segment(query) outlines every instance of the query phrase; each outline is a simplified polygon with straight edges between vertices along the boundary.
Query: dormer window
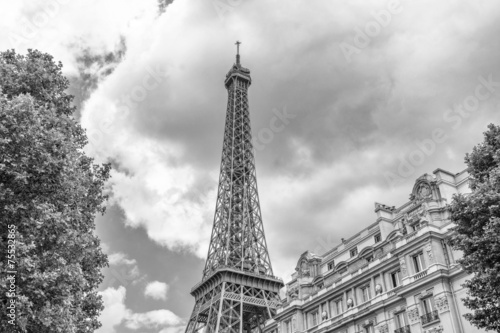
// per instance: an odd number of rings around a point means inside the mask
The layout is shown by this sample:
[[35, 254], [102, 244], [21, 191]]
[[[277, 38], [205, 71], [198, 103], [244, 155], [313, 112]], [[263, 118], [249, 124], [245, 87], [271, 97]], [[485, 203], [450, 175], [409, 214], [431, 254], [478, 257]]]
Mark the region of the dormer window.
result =
[[327, 269], [328, 267], [328, 271], [333, 270], [335, 265], [334, 266], [334, 261], [333, 261], [329, 263], [328, 262]]
[[381, 234], [376, 234], [374, 237], [375, 244], [376, 243], [381, 242]]
[[350, 252], [350, 256], [351, 258], [356, 256], [358, 254], [358, 250], [357, 247], [355, 247], [351, 249]]

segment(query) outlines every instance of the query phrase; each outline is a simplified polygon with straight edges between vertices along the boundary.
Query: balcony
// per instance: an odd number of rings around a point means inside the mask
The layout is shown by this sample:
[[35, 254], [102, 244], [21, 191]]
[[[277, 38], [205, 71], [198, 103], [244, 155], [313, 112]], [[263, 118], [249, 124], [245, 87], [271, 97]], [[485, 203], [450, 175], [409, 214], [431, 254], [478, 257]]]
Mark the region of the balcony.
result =
[[400, 285], [398, 286], [397, 286], [387, 292], [387, 296], [390, 297], [396, 295], [399, 290], [400, 290], [402, 286]]
[[410, 327], [411, 326], [407, 325], [403, 327], [401, 327], [399, 328], [394, 331], [394, 333], [411, 333], [410, 328]]
[[434, 321], [439, 320], [439, 317], [436, 309], [433, 311], [428, 313], [421, 316], [421, 321], [422, 325], [424, 325]]
[[426, 276], [427, 276], [427, 269], [424, 270], [414, 275], [413, 276], [413, 281], [419, 280], [420, 279]]

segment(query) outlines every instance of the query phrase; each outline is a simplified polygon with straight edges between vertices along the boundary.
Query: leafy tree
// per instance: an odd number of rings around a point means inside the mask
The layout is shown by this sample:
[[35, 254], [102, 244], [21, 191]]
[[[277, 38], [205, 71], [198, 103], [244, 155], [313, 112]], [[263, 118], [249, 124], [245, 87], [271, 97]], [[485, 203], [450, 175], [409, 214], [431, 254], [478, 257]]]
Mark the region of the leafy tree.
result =
[[101, 251], [99, 240], [94, 233], [96, 213], [104, 213], [107, 196], [103, 194], [104, 184], [109, 177], [109, 165], [96, 165], [82, 150], [87, 142], [85, 132], [72, 116], [75, 109], [71, 104], [73, 97], [65, 93], [70, 82], [61, 73], [62, 63], [56, 64], [50, 55], [30, 50], [26, 56], [18, 55], [12, 50], [0, 53], [0, 239], [2, 251], [7, 252], [9, 231], [15, 229], [15, 266], [9, 266], [6, 257], [2, 255], [1, 266], [2, 272], [15, 271], [15, 298], [8, 297], [12, 280], [1, 279], [0, 288], [2, 317], [8, 312], [11, 298], [16, 300], [16, 316], [0, 321], [0, 332], [92, 332], [100, 326], [98, 317], [103, 308], [102, 299], [97, 293], [97, 289], [103, 278], [101, 270], [107, 263], [107, 258]]
[[463, 258], [458, 261], [467, 273], [472, 274], [472, 278], [464, 283], [464, 287], [468, 288], [468, 296], [463, 300], [466, 307], [474, 311], [470, 314], [466, 314], [465, 318], [478, 328], [500, 332], [500, 127], [491, 124], [488, 131], [484, 133], [484, 141], [473, 148], [472, 152], [465, 157], [465, 161], [469, 168], [471, 193], [467, 196], [461, 195], [455, 196], [451, 205], [452, 221], [456, 223], [455, 233], [452, 237], [452, 243], [455, 249], [463, 251]]

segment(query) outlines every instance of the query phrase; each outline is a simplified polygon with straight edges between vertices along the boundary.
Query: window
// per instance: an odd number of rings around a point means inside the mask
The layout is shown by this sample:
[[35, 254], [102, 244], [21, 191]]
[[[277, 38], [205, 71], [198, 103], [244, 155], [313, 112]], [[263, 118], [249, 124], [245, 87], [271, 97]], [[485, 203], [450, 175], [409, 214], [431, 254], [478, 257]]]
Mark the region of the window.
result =
[[364, 331], [366, 333], [375, 333], [373, 325], [367, 325], [369, 326], [365, 326]]
[[335, 301], [335, 310], [337, 315], [338, 315], [342, 313], [343, 313], [342, 299], [338, 299], [340, 300]]
[[328, 270], [333, 270], [334, 268], [334, 261], [333, 261], [329, 263], [328, 264], [327, 266]]
[[368, 263], [373, 261], [373, 255], [371, 254], [365, 257], [365, 258]]
[[422, 313], [421, 320], [422, 325], [424, 325], [439, 319], [439, 317], [437, 313], [437, 310], [435, 310], [435, 306], [433, 297], [427, 297], [420, 300]]
[[397, 271], [390, 274], [390, 276], [393, 289], [394, 288], [400, 285], [400, 270]]
[[432, 312], [434, 309], [433, 299], [432, 297], [428, 297], [426, 298], [421, 300], [421, 303], [422, 311], [424, 314], [428, 314]]
[[424, 265], [423, 254], [422, 252], [418, 254], [413, 256], [412, 255], [412, 259], [414, 267], [415, 273], [421, 272], [421, 271], [425, 269]]
[[288, 333], [292, 333], [292, 329], [291, 320], [287, 320], [289, 321], [285, 321], [285, 332]]
[[396, 329], [397, 328], [402, 328], [406, 326], [407, 326], [406, 312], [402, 311], [404, 312], [397, 313], [395, 316]]
[[319, 316], [318, 311], [311, 313], [311, 323], [313, 327], [318, 325], [319, 321]]
[[351, 258], [356, 256], [358, 253], [357, 247], [356, 247], [350, 250], [350, 256]]
[[364, 302], [366, 302], [370, 300], [370, 294], [369, 285], [366, 286], [361, 288], [362, 300]]
[[376, 234], [374, 237], [375, 244], [376, 243], [381, 242], [381, 234]]
[[332, 300], [330, 303], [330, 311], [331, 317], [333, 317], [342, 313], [342, 299], [335, 299], [337, 300]]

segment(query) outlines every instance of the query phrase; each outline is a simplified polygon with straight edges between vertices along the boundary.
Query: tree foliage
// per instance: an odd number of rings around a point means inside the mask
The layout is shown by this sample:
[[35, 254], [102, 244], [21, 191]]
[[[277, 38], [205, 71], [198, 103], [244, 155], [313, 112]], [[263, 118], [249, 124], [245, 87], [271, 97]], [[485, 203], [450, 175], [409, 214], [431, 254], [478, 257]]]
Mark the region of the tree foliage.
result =
[[473, 148], [472, 152], [465, 157], [465, 161], [469, 168], [471, 193], [467, 196], [461, 195], [455, 196], [451, 205], [452, 221], [456, 223], [455, 233], [452, 237], [452, 243], [455, 249], [463, 251], [463, 258], [458, 261], [467, 273], [472, 274], [472, 278], [464, 283], [464, 287], [468, 288], [468, 296], [463, 300], [466, 307], [474, 311], [464, 317], [477, 327], [500, 332], [500, 127], [491, 124], [488, 131], [484, 133], [484, 141]]
[[[65, 92], [70, 82], [61, 73], [62, 63], [56, 64], [50, 55], [30, 50], [26, 56], [17, 55], [13, 50], [0, 53], [0, 218], [1, 249], [7, 251], [8, 227], [15, 226], [15, 267], [6, 267], [7, 260], [1, 259], [1, 271], [15, 270], [15, 284], [16, 316], [14, 322], [0, 321], [0, 332], [92, 332], [100, 326], [98, 317], [103, 308], [101, 297], [97, 293], [97, 289], [103, 278], [101, 270], [107, 263], [107, 257], [101, 252], [99, 240], [94, 233], [96, 213], [104, 213], [104, 203], [107, 198], [103, 193], [104, 183], [109, 177], [109, 165], [97, 165], [82, 152], [87, 140], [84, 130], [72, 116], [76, 108], [71, 105], [72, 97]], [[0, 285], [2, 316], [8, 313], [7, 306], [12, 298], [6, 296], [11, 283], [3, 278]]]

